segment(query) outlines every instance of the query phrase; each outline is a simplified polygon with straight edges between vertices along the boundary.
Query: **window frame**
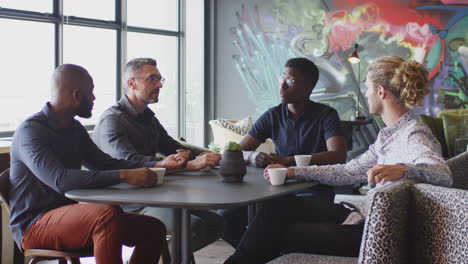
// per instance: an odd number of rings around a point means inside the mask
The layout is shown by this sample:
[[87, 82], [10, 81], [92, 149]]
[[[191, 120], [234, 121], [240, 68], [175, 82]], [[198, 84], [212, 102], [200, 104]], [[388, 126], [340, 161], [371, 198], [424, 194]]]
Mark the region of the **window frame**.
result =
[[[177, 89], [178, 107], [177, 137], [186, 137], [185, 124], [186, 120], [185, 105], [186, 100], [185, 57], [186, 40], [183, 33], [186, 29], [185, 23], [186, 9], [186, 0], [179, 0], [178, 19], [179, 24], [177, 31], [131, 26], [127, 25], [127, 0], [115, 0], [115, 15], [114, 20], [103, 20], [72, 16], [67, 16], [63, 15], [63, 0], [53, 0], [53, 13], [46, 13], [5, 8], [0, 7], [0, 18], [46, 23], [51, 23], [55, 25], [54, 44], [55, 55], [54, 62], [54, 66], [57, 67], [63, 63], [63, 25], [71, 25], [116, 30], [116, 96], [115, 100], [118, 101], [122, 95], [122, 72], [128, 58], [126, 53], [127, 45], [127, 32], [133, 32], [157, 35], [177, 37], [179, 43], [178, 56], [178, 85]], [[5, 131], [0, 133], [0, 138], [5, 138], [12, 137], [15, 131]], [[94, 128], [94, 125], [86, 125], [86, 129], [91, 132]]]

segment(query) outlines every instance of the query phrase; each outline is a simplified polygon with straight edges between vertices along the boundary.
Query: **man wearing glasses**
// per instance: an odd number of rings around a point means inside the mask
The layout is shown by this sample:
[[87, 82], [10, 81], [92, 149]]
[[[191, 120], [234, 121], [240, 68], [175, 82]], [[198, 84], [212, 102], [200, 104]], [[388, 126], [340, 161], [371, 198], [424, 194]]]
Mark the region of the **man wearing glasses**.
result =
[[[157, 161], [156, 153], [167, 155], [178, 153], [191, 156], [192, 160], [188, 162], [184, 171], [193, 171], [202, 169], [208, 166], [217, 166], [222, 156], [216, 153], [205, 153], [195, 150], [188, 150], [170, 136], [155, 116], [155, 114], [147, 105], [159, 102], [159, 94], [165, 80], [159, 71], [155, 60], [150, 58], [137, 58], [128, 62], [124, 69], [123, 78], [126, 88], [126, 93], [119, 102], [105, 111], [96, 125], [93, 135], [93, 140], [102, 150], [115, 158], [140, 161]], [[208, 210], [193, 210], [191, 222], [194, 234], [192, 238], [192, 249], [195, 251], [217, 240], [223, 234], [224, 226], [222, 217], [216, 213]], [[156, 217], [165, 223], [170, 234], [172, 231], [172, 210], [168, 208], [159, 208], [149, 207], [139, 208], [124, 206], [125, 210]]]
[[[340, 131], [340, 120], [336, 110], [331, 107], [311, 101], [309, 98], [319, 78], [319, 70], [313, 62], [305, 58], [291, 58], [285, 64], [284, 72], [279, 79], [281, 103], [265, 112], [255, 123], [251, 130], [244, 137], [240, 143], [244, 151], [253, 151], [268, 138], [272, 139], [275, 145], [275, 153], [252, 152], [249, 157], [250, 162], [259, 167], [265, 167], [271, 164], [281, 164], [285, 166], [295, 166], [294, 155], [312, 155], [310, 165], [322, 165], [344, 163], [346, 159], [346, 142]], [[223, 210], [218, 211], [226, 220], [226, 229], [223, 239], [236, 248], [245, 230], [247, 223], [247, 208], [237, 208], [233, 209]], [[332, 187], [322, 185], [318, 185], [299, 195], [308, 197], [308, 199], [316, 199], [325, 200], [330, 203], [330, 210], [336, 210], [339, 215], [350, 212], [340, 207], [333, 206], [334, 196]]]

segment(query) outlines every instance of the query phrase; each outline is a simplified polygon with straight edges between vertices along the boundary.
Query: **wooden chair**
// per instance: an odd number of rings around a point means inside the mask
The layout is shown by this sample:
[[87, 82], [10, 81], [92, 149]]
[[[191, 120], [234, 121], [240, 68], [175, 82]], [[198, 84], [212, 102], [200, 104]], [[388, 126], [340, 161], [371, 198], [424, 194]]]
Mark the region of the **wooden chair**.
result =
[[[59, 264], [66, 264], [68, 260], [73, 264], [80, 264], [80, 257], [93, 257], [93, 248], [87, 248], [82, 250], [72, 251], [60, 251], [41, 249], [29, 249], [24, 251], [24, 255], [32, 257], [32, 258], [29, 264], [35, 264], [41, 261], [48, 260], [59, 260]], [[0, 197], [4, 205], [10, 214], [9, 197], [10, 182], [9, 175], [9, 169], [0, 174]]]

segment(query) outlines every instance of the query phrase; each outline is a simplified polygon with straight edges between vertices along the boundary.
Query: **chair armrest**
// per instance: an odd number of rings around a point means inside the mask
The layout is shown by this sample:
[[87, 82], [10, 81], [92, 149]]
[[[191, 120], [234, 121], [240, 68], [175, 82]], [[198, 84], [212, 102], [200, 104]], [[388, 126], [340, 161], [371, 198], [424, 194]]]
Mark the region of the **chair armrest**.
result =
[[467, 238], [468, 236], [468, 191], [464, 190], [435, 186], [428, 184], [416, 184], [412, 190], [413, 196], [411, 207], [411, 233], [412, 247], [410, 251], [412, 255], [409, 263], [465, 263], [468, 256]]
[[466, 151], [462, 153], [448, 160], [447, 159], [447, 164], [449, 167], [452, 173], [453, 181], [453, 188], [468, 190], [468, 151]]
[[393, 184], [369, 191], [368, 196], [368, 212], [365, 223], [361, 245], [359, 259], [359, 263], [406, 263], [409, 256], [408, 244], [409, 238], [409, 223], [408, 218], [411, 199], [411, 188], [415, 183], [415, 181], [409, 180], [404, 180]]

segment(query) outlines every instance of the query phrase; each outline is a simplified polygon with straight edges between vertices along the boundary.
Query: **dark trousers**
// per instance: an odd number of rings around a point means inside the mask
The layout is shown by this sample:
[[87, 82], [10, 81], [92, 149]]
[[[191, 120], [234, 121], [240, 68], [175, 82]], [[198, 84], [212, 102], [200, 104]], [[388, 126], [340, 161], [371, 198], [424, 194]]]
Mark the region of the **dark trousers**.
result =
[[270, 200], [263, 203], [241, 240], [234, 255], [227, 259], [225, 263], [230, 264], [236, 263], [251, 264], [265, 263], [279, 256], [283, 253], [297, 252], [345, 256], [358, 256], [363, 227], [363, 225], [340, 225], [349, 214], [350, 210], [338, 204], [311, 197], [300, 197], [292, 195]]
[[[248, 223], [248, 207], [237, 207], [239, 208], [226, 209], [218, 210], [218, 213], [223, 216], [225, 223], [225, 229], [224, 234], [222, 238], [229, 244], [236, 249], [240, 242], [242, 237], [246, 230]], [[298, 193], [296, 193], [296, 196], [307, 197], [313, 197], [333, 204], [334, 199], [334, 195], [333, 188], [329, 186], [323, 185], [317, 185], [313, 187]]]
[[88, 204], [80, 203], [61, 207], [51, 210], [43, 214], [25, 233], [22, 240], [23, 249], [35, 248], [57, 250], [73, 250], [90, 247], [94, 247], [94, 256], [97, 264], [122, 264], [121, 250], [123, 245], [135, 247], [130, 262], [132, 264], [157, 263], [163, 251], [167, 252], [166, 229], [163, 223], [157, 219], [152, 217], [133, 213], [124, 213], [119, 206], [96, 204]]

